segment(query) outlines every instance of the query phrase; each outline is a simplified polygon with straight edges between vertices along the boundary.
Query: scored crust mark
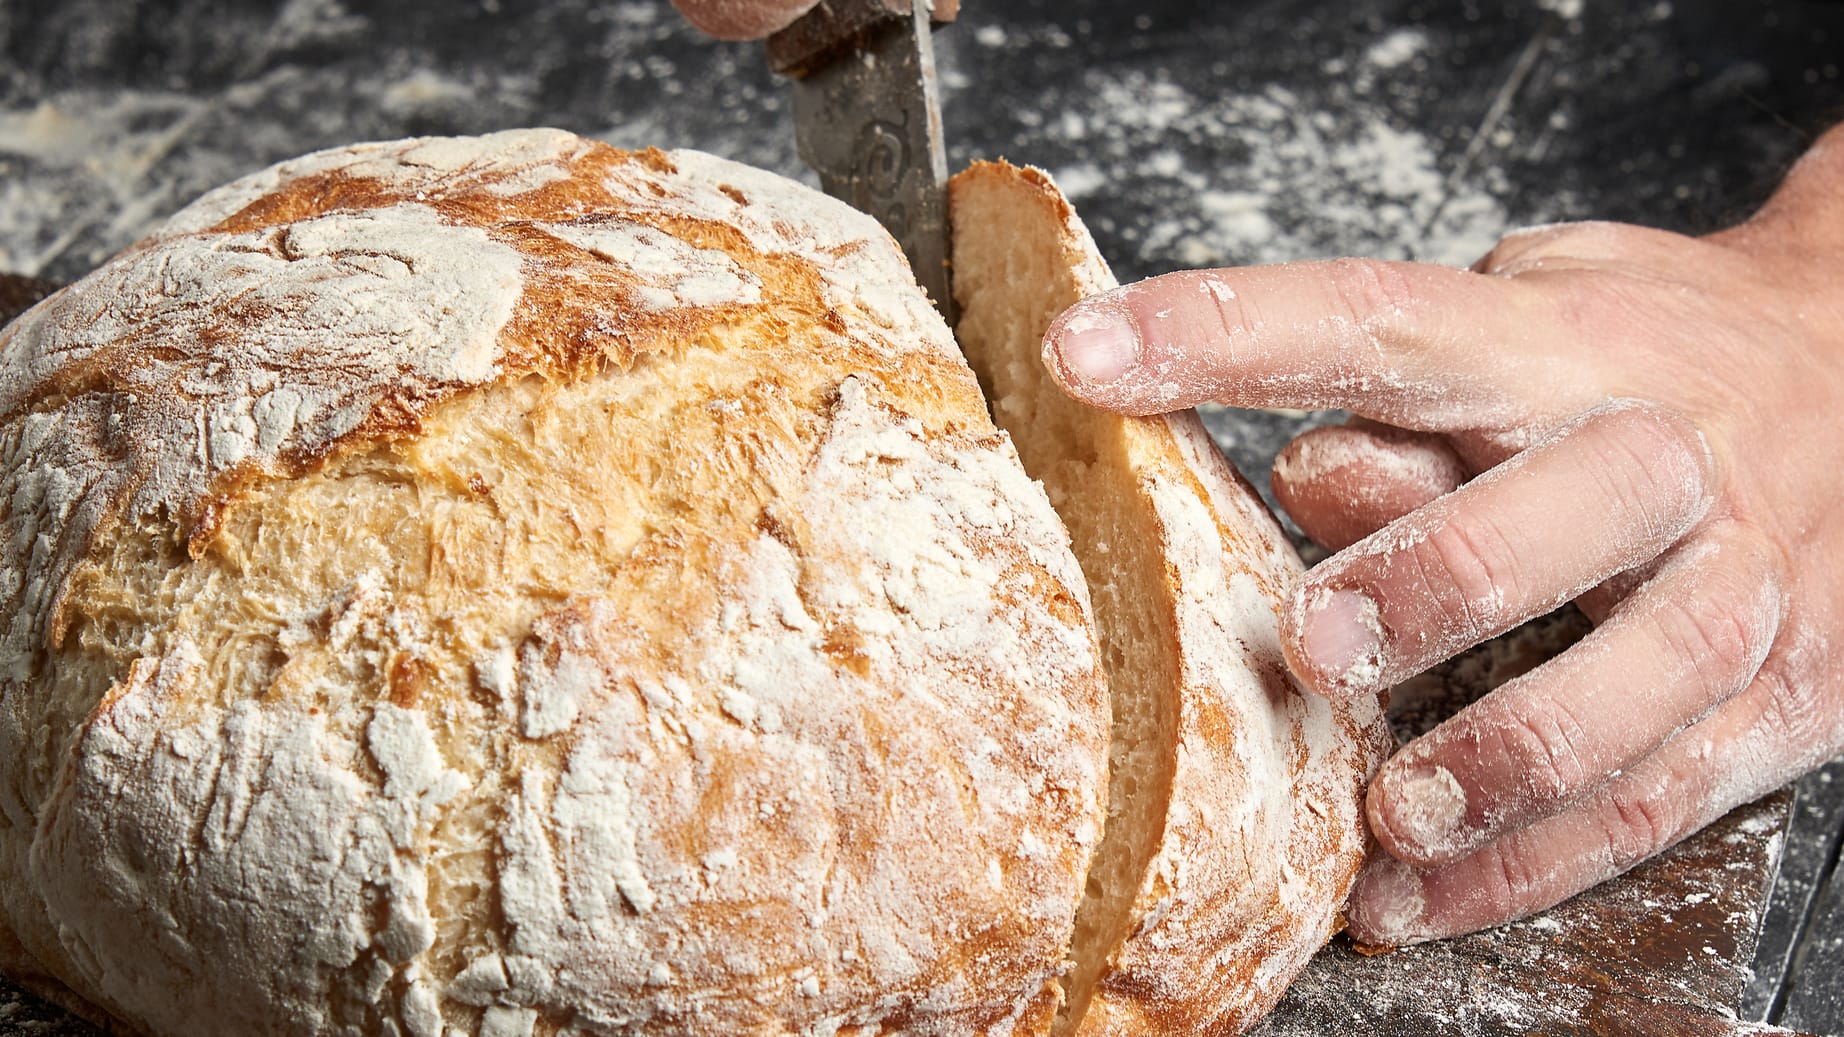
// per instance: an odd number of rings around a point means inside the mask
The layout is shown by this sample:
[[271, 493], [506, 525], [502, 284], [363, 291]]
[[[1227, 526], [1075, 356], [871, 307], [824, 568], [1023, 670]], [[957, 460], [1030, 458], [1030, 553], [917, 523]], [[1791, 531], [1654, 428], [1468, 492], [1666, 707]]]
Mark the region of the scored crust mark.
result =
[[1374, 702], [1339, 708], [1297, 689], [1280, 660], [1276, 608], [1300, 564], [1248, 487], [1223, 460], [1194, 414], [1126, 419], [1078, 406], [1058, 390], [1038, 361], [1040, 339], [1051, 318], [1074, 301], [1115, 285], [1085, 229], [1050, 180], [1039, 171], [982, 162], [949, 184], [961, 341], [980, 379], [992, 388], [995, 420], [1013, 433], [1028, 471], [1043, 481], [1070, 529], [1094, 597], [1115, 710], [1109, 814], [1078, 921], [1060, 1031], [1084, 1034], [1190, 1034], [1239, 1032], [1267, 1009], [1329, 932], [1363, 855], [1362, 790], [1388, 742]]
[[[14, 613], [0, 691], [0, 918], [44, 969], [107, 1011], [161, 1034], [743, 1032], [1044, 1033], [1100, 813], [1107, 712], [1081, 577], [1048, 502], [983, 415], [974, 383], [892, 242], [866, 218], [781, 180], [692, 153], [627, 155], [556, 133], [523, 133], [476, 141], [412, 141], [313, 155], [207, 195], [146, 243], [8, 332], [1, 430]], [[318, 213], [288, 186], [310, 177], [350, 208]], [[293, 392], [291, 424], [255, 403]], [[50, 638], [49, 595], [61, 594], [61, 636]], [[600, 199], [563, 219], [573, 189]]]
[[[926, 385], [951, 388], [942, 406], [961, 407], [973, 387], [956, 385], [945, 331], [928, 321], [889, 239], [868, 217], [797, 197], [768, 215], [742, 209], [723, 187], [763, 183], [759, 172], [694, 153], [624, 152], [555, 131], [519, 131], [475, 139], [434, 139], [353, 146], [297, 159], [211, 192], [173, 218], [144, 243], [0, 331], [0, 412], [14, 471], [43, 471], [8, 530], [29, 536], [44, 510], [56, 515], [58, 559], [47, 579], [16, 581], [8, 646], [24, 653], [40, 637], [63, 638], [60, 601], [70, 575], [96, 535], [125, 516], [166, 516], [186, 538], [195, 557], [253, 480], [296, 474], [368, 442], [415, 434], [422, 414], [459, 391], [526, 373], [577, 378], [603, 364], [623, 368], [749, 311], [792, 332], [810, 320], [840, 325], [840, 310], [865, 319], [851, 341], [854, 357], [873, 369], [896, 357]], [[785, 287], [771, 308], [758, 305], [764, 276]], [[758, 193], [784, 201], [789, 192], [770, 177]], [[861, 282], [864, 303], [834, 282]]]
[[[548, 171], [542, 178], [501, 152], [503, 134], [482, 141], [365, 145], [299, 160], [304, 172], [210, 226], [196, 227], [254, 187], [278, 180], [273, 172], [213, 193], [177, 216], [148, 243], [92, 275], [115, 293], [101, 313], [85, 313], [68, 293], [21, 321], [0, 387], [0, 414], [12, 414], [26, 401], [112, 393], [159, 400], [156, 390], [177, 390], [179, 413], [113, 415], [128, 443], [176, 443], [198, 455], [150, 462], [158, 478], [140, 489], [135, 511], [166, 505], [203, 540], [243, 474], [290, 474], [342, 446], [413, 433], [420, 413], [463, 388], [530, 371], [553, 376], [579, 374], [604, 363], [626, 368], [662, 343], [682, 341], [759, 300], [760, 274], [792, 278], [789, 305], [809, 296], [820, 248], [756, 249], [731, 223], [729, 196], [690, 197], [667, 189], [680, 175], [670, 156], [658, 152], [626, 153], [580, 141], [546, 156], [528, 139], [510, 153]], [[276, 374], [328, 349], [319, 376], [276, 388]], [[819, 247], [854, 249], [867, 242], [808, 227]], [[184, 443], [177, 425], [196, 417], [200, 443]], [[648, 222], [676, 225], [673, 233], [649, 232]], [[531, 133], [538, 143], [566, 135]]]

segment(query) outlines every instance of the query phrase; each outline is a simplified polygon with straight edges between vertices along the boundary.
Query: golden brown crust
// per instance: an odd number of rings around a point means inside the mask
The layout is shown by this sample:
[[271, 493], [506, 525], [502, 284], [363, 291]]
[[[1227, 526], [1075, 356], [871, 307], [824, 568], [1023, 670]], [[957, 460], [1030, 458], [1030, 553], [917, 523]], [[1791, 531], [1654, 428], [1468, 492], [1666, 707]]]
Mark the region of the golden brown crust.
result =
[[297, 159], [206, 195], [151, 238], [8, 328], [0, 342], [0, 474], [11, 624], [0, 643], [0, 915], [35, 962], [92, 1002], [157, 1034], [510, 1033], [1044, 1032], [1099, 811], [1107, 712], [1081, 580], [1054, 515], [985, 416], [976, 385], [890, 239], [867, 218], [781, 179], [694, 153], [625, 153], [553, 131], [363, 145]]

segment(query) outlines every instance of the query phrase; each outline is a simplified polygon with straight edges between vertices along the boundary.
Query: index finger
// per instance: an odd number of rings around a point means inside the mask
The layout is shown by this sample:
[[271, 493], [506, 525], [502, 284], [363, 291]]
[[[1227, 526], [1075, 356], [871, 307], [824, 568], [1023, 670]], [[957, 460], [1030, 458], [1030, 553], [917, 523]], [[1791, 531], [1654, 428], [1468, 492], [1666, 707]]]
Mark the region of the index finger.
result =
[[1514, 280], [1425, 264], [1348, 259], [1162, 275], [1084, 300], [1061, 315], [1045, 335], [1044, 362], [1069, 394], [1095, 406], [1136, 414], [1158, 413], [1212, 401], [1248, 407], [1342, 408], [1401, 427], [1430, 431], [1519, 427], [1553, 411], [1527, 401], [1563, 361], [1561, 347], [1571, 340], [1547, 289]]

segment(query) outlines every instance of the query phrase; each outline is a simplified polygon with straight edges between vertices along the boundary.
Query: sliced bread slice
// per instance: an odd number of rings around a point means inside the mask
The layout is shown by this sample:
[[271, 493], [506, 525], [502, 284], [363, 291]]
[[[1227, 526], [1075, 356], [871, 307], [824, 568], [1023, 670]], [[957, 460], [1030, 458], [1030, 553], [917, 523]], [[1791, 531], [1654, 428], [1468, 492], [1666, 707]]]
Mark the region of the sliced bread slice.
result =
[[1282, 662], [1277, 626], [1281, 599], [1302, 565], [1257, 496], [1223, 459], [1194, 411], [1132, 419], [1072, 402], [1052, 381], [1040, 362], [1040, 340], [1053, 317], [1079, 299], [1117, 286], [1090, 235], [1046, 173], [1003, 163], [978, 163], [950, 182], [950, 213], [960, 342], [1031, 475], [1042, 481], [1071, 534], [1093, 598], [1113, 704], [1108, 816], [1076, 922], [1058, 1032], [1084, 1035], [1240, 1033], [1279, 999], [1289, 981], [1330, 935], [1364, 854], [1363, 791], [1390, 743], [1376, 702], [1337, 705], [1298, 689]]

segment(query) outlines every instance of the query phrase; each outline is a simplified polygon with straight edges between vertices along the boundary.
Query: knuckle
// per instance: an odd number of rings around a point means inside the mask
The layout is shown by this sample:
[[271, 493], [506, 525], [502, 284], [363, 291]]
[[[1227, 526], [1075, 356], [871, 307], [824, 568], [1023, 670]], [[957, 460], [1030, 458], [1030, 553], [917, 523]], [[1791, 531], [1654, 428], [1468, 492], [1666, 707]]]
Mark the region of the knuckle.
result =
[[1489, 854], [1489, 866], [1481, 869], [1482, 887], [1478, 893], [1493, 916], [1507, 919], [1523, 913], [1526, 907], [1542, 899], [1542, 873], [1532, 860], [1515, 845], [1516, 840], [1497, 842], [1483, 852]]
[[1586, 448], [1584, 463], [1600, 494], [1620, 513], [1635, 517], [1649, 542], [1660, 538], [1674, 540], [1687, 532], [1709, 504], [1710, 456], [1705, 441], [1691, 422], [1667, 407], [1644, 401], [1618, 401], [1591, 414], [1584, 425]]
[[1361, 326], [1373, 329], [1383, 323], [1393, 323], [1418, 306], [1418, 296], [1410, 280], [1398, 264], [1368, 258], [1346, 258], [1331, 261], [1328, 265], [1328, 283], [1351, 320]]
[[1792, 746], [1831, 745], [1837, 738], [1837, 732], [1844, 728], [1844, 710], [1828, 709], [1814, 682], [1795, 679], [1787, 674], [1782, 666], [1769, 664], [1756, 675], [1754, 692], [1764, 696], [1760, 729], [1770, 733], [1773, 741]]
[[1615, 794], [1609, 798], [1610, 809], [1605, 813], [1605, 832], [1609, 862], [1614, 871], [1621, 871], [1651, 856], [1675, 839], [1681, 813], [1672, 797], [1673, 785], [1659, 790], [1650, 790], [1635, 794]]
[[1488, 515], [1460, 511], [1412, 547], [1412, 557], [1432, 599], [1443, 604], [1450, 618], [1472, 631], [1495, 625], [1510, 603], [1521, 600], [1520, 567], [1513, 539]]
[[1496, 727], [1497, 748], [1520, 775], [1521, 790], [1532, 803], [1551, 805], [1563, 803], [1575, 798], [1590, 783], [1589, 769], [1581, 750], [1586, 734], [1584, 727], [1567, 707], [1558, 702], [1549, 702], [1537, 708], [1517, 711]]
[[[1263, 324], [1261, 312], [1253, 303], [1248, 292], [1236, 292], [1230, 285], [1221, 271], [1180, 271], [1157, 275], [1132, 284], [1120, 290], [1133, 300], [1133, 308], [1143, 313], [1153, 313], [1162, 317], [1168, 313], [1179, 312], [1212, 325], [1211, 330], [1223, 339], [1232, 339], [1255, 333]], [[1157, 336], [1145, 346], [1155, 349], [1168, 344]]]
[[1673, 604], [1665, 619], [1665, 637], [1682, 664], [1699, 679], [1706, 691], [1724, 698], [1742, 689], [1758, 671], [1771, 645], [1773, 607], [1763, 600], [1763, 585], [1747, 586], [1743, 580], [1713, 576], [1693, 599]]

